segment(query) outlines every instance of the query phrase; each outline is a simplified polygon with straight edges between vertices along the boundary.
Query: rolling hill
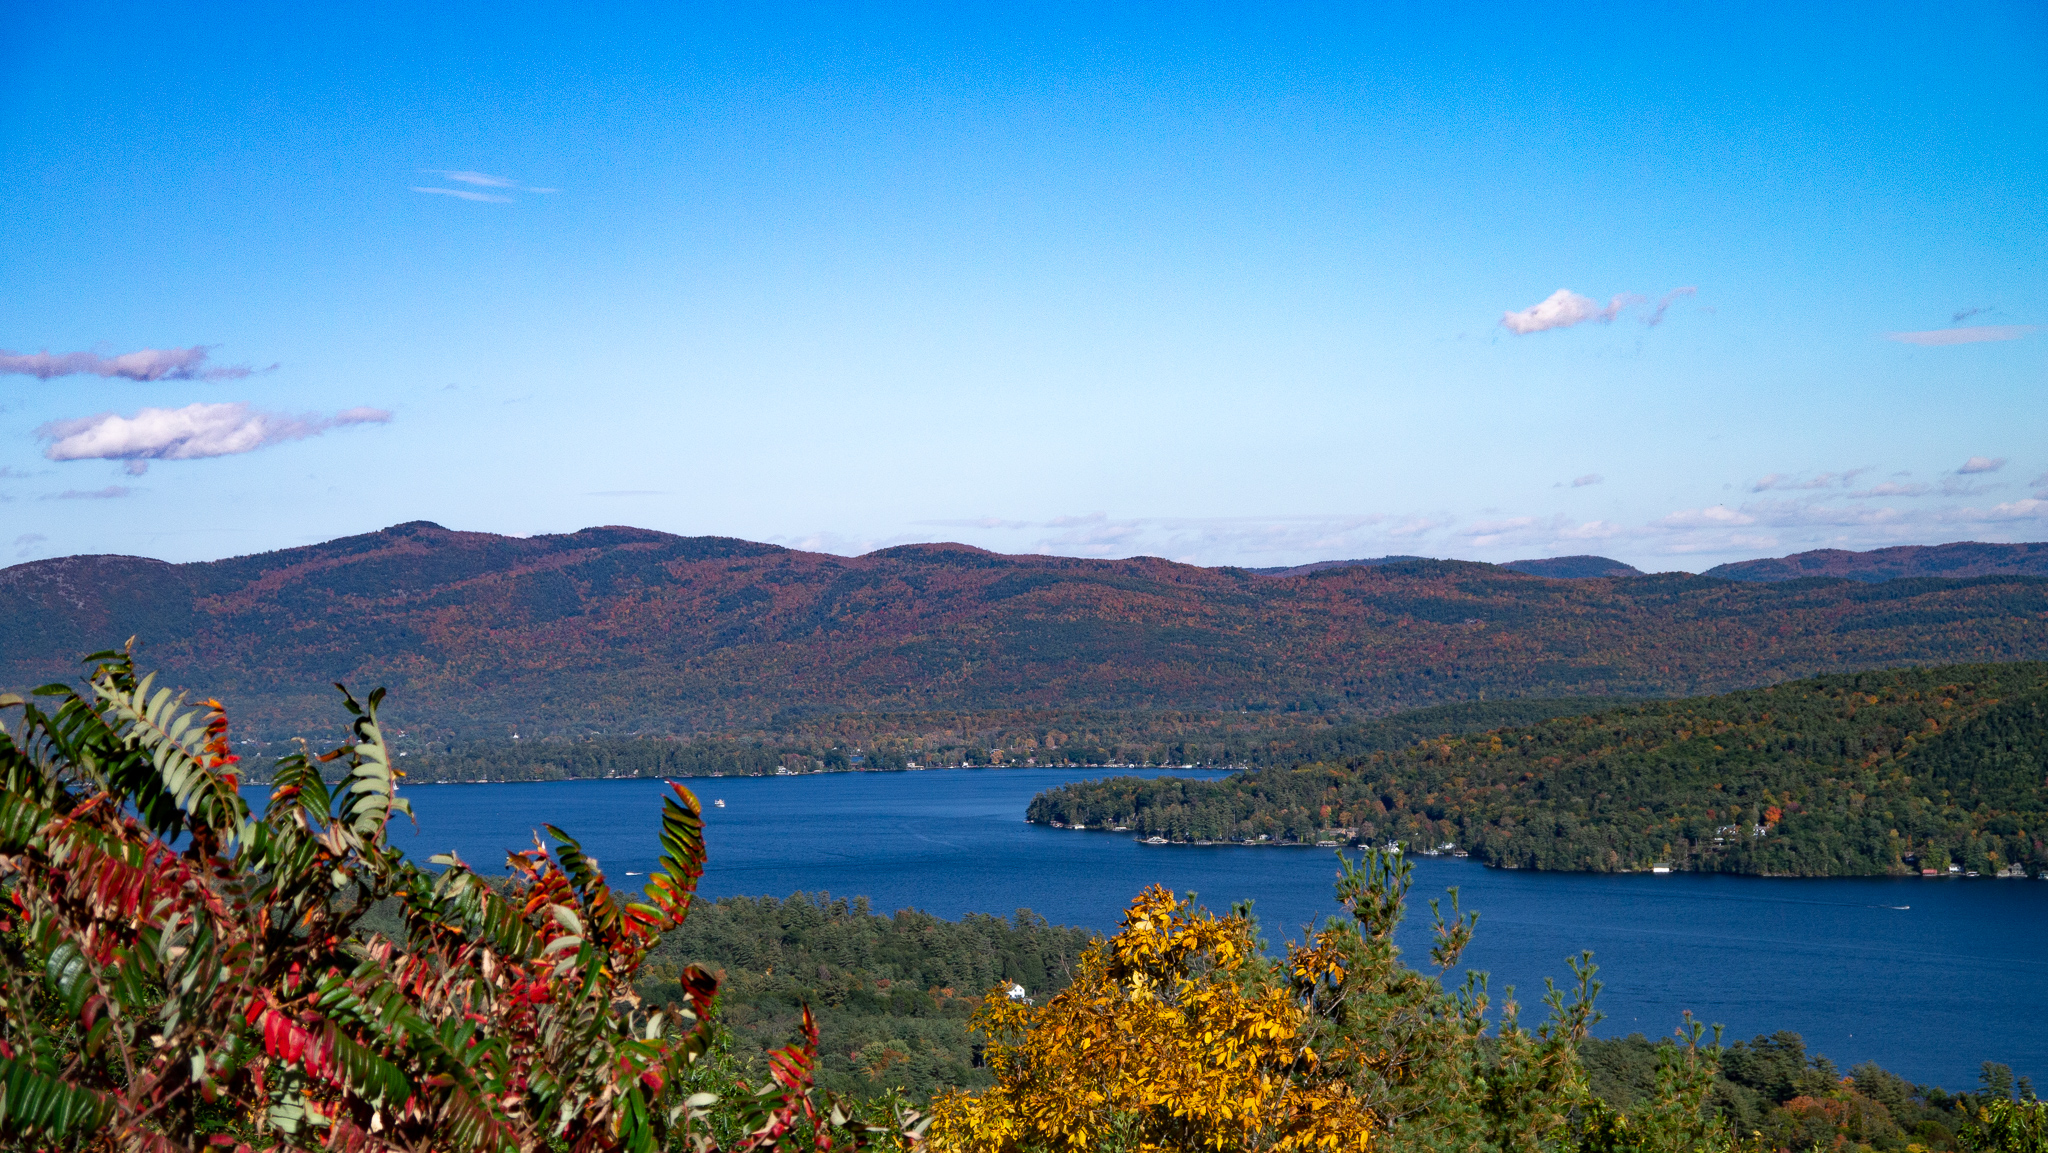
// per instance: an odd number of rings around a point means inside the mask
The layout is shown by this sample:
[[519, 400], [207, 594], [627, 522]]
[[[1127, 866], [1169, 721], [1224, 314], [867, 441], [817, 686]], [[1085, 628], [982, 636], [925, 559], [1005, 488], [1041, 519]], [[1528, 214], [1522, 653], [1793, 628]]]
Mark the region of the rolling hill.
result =
[[1735, 562], [1708, 569], [1704, 576], [1743, 581], [1783, 581], [1814, 577], [1833, 577], [1873, 583], [1910, 578], [1961, 578], [1992, 575], [2048, 576], [2048, 543], [1995, 544], [1974, 542], [1959, 542], [1934, 546], [1901, 546], [1861, 552], [1828, 549], [1805, 552], [1782, 557]]
[[1643, 871], [1657, 866], [1697, 871], [1810, 876], [2022, 871], [2037, 877], [2048, 864], [2048, 662], [1874, 671], [1809, 679], [1719, 696], [1617, 705], [1591, 714], [1411, 740], [1362, 742], [1295, 767], [1246, 772], [1221, 780], [1119, 778], [1075, 783], [1040, 794], [1029, 806], [1029, 818], [1065, 827], [1118, 828], [1173, 840], [1327, 843], [1398, 841], [1418, 847], [1457, 846], [1492, 866], [1570, 871]]
[[1904, 664], [2023, 660], [2048, 656], [2048, 578], [2006, 575], [1963, 579], [1732, 581], [1680, 574], [1557, 581], [1478, 563], [1414, 560], [1275, 576], [1165, 562], [998, 555], [961, 545], [905, 545], [850, 559], [737, 540], [608, 527], [527, 539], [461, 532], [421, 521], [318, 545], [179, 566], [131, 557], [74, 556], [0, 569], [0, 686], [21, 687], [76, 675], [79, 654], [139, 634], [145, 666], [230, 704], [242, 732], [265, 736], [332, 731], [332, 681], [390, 686], [393, 722], [453, 739], [530, 734], [763, 732], [846, 714], [927, 715], [994, 710], [1182, 711], [1209, 716], [1371, 716], [1466, 700], [1577, 695], [1671, 696], [1721, 691], [1821, 673]]
[[1634, 577], [1646, 575], [1634, 567], [1609, 558], [1591, 555], [1572, 556], [1509, 561], [1499, 567], [1531, 575], [1559, 579], [1582, 579], [1602, 577]]

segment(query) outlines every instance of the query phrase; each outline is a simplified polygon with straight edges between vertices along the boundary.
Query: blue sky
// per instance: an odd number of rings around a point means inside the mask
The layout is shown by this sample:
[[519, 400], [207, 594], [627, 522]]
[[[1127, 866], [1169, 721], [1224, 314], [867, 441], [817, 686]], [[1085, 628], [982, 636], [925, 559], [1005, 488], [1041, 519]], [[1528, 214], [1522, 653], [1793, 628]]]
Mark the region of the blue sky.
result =
[[521, 535], [618, 523], [848, 552], [942, 538], [1003, 550], [1257, 565], [1400, 553], [1496, 560], [1593, 551], [1661, 571], [1814, 548], [2048, 537], [2048, 17], [2037, 3], [1938, 11], [1921, 6], [1670, 9], [1647, 5], [1080, 9], [932, 7], [563, 10], [502, 4], [270, 9], [0, 5], [0, 550], [0, 563], [87, 551], [195, 560], [294, 545], [414, 519]]

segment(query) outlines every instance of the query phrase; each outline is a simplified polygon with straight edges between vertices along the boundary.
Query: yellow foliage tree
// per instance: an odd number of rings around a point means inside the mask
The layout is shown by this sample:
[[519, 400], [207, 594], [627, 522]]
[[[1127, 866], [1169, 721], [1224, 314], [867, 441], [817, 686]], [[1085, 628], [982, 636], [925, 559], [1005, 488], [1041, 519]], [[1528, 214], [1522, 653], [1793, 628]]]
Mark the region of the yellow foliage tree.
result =
[[936, 1153], [1010, 1153], [1095, 1150], [1185, 1150], [1364, 1151], [1374, 1120], [1341, 1071], [1323, 1061], [1304, 1036], [1307, 1011], [1283, 980], [1273, 980], [1247, 916], [1216, 917], [1153, 886], [1132, 902], [1119, 933], [1087, 953], [1072, 984], [1039, 1008], [993, 992], [977, 1013], [976, 1026], [992, 1039], [985, 1057], [998, 1083], [978, 1095], [957, 1094], [938, 1102], [929, 1138]]
[[1262, 954], [1248, 906], [1220, 919], [1154, 886], [1133, 901], [1116, 936], [1091, 948], [1071, 986], [1037, 1008], [993, 992], [975, 1016], [997, 1084], [977, 1095], [957, 1094], [936, 1103], [929, 1135], [933, 1153], [1109, 1153], [1263, 1151], [1410, 1153], [1727, 1153], [1731, 1134], [1707, 1107], [1719, 1054], [1692, 1020], [1660, 1060], [1657, 1090], [1635, 1108], [1619, 1113], [1591, 1093], [1577, 1050], [1598, 1018], [1590, 954], [1571, 962], [1576, 989], [1545, 985], [1550, 1022], [1523, 1028], [1511, 991], [1490, 1025], [1485, 975], [1469, 972], [1456, 990], [1444, 987], [1472, 936], [1476, 916], [1430, 902], [1435, 921], [1430, 974], [1407, 966], [1394, 942], [1413, 875], [1404, 854], [1370, 850], [1357, 862], [1341, 857], [1337, 893], [1350, 918], [1332, 918], [1273, 962]]

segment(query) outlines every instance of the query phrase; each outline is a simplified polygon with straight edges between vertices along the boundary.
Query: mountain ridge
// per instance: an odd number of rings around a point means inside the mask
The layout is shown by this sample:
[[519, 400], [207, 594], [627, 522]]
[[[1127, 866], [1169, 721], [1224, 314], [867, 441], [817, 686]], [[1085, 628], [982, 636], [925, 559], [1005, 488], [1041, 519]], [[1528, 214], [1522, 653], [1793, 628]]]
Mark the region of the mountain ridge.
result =
[[56, 558], [0, 569], [0, 684], [13, 689], [78, 675], [77, 656], [137, 634], [166, 681], [222, 698], [256, 734], [299, 733], [332, 720], [331, 681], [391, 688], [398, 723], [475, 738], [495, 732], [718, 733], [760, 731], [788, 709], [815, 715], [1055, 708], [1367, 716], [1482, 698], [1583, 695], [1670, 696], [1751, 686], [1798, 676], [1900, 664], [2048, 657], [2048, 579], [2000, 575], [1946, 580], [1737, 582], [1682, 573], [1556, 581], [1477, 562], [1413, 559], [1276, 576], [1148, 558], [1114, 560], [997, 554], [963, 545], [906, 545], [846, 558], [724, 537], [684, 537], [621, 525], [518, 539], [415, 522], [313, 545], [185, 565], [118, 556]]
[[1833, 577], [1871, 583], [1920, 577], [1961, 578], [1990, 575], [2021, 575], [2048, 576], [2048, 543], [2016, 543], [1954, 542], [1930, 546], [1898, 546], [1860, 552], [1834, 549], [1811, 550], [1782, 557], [1733, 562], [1708, 569], [1702, 576], [1745, 581], [1780, 581], [1819, 577]]

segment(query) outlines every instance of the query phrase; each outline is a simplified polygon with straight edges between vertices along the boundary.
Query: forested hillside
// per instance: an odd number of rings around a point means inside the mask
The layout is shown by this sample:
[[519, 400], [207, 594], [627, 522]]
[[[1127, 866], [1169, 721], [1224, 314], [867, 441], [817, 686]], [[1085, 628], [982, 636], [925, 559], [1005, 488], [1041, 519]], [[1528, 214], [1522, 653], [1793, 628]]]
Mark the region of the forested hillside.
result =
[[1175, 839], [1285, 843], [1401, 841], [1419, 850], [1449, 845], [1501, 867], [1591, 871], [1643, 870], [1662, 863], [1678, 869], [1773, 875], [1873, 875], [1955, 867], [1986, 874], [2016, 867], [2038, 875], [2048, 858], [2048, 664], [2028, 662], [1830, 676], [1719, 696], [1637, 704], [1480, 733], [1206, 781], [1122, 778], [1064, 786], [1033, 799], [1030, 819], [1069, 826], [1112, 827]]
[[1085, 930], [1054, 926], [1024, 909], [1008, 919], [976, 913], [951, 922], [912, 909], [878, 916], [862, 897], [852, 901], [798, 893], [788, 899], [736, 897], [696, 906], [684, 926], [665, 936], [656, 950], [644, 992], [657, 999], [683, 999], [674, 981], [686, 965], [696, 964], [720, 976], [719, 1020], [734, 1033], [735, 1051], [760, 1068], [767, 1052], [795, 1038], [804, 1004], [814, 1007], [821, 1027], [819, 1083], [833, 1090], [872, 1094], [893, 1085], [924, 1101], [938, 1088], [985, 1086], [990, 1078], [978, 1068], [967, 1020], [986, 993], [1001, 984], [1018, 984], [1036, 999], [1067, 985], [1070, 970], [1093, 936]]
[[713, 734], [769, 738], [833, 718], [887, 714], [914, 728], [938, 717], [967, 732], [982, 714], [1034, 710], [1351, 720], [1478, 698], [1684, 695], [1746, 687], [1814, 674], [1911, 663], [2037, 659], [2048, 655], [2048, 578], [2001, 576], [1956, 580], [1734, 582], [1682, 575], [1550, 580], [1483, 564], [1415, 560], [1278, 577], [1143, 558], [1114, 561], [993, 554], [959, 545], [907, 545], [848, 559], [723, 538], [685, 538], [625, 527], [511, 539], [417, 523], [304, 548], [184, 566], [122, 557], [68, 557], [0, 570], [0, 688], [74, 677], [78, 655], [136, 633], [169, 684], [203, 685], [235, 710], [241, 738], [317, 734], [335, 680], [392, 688], [395, 726], [411, 738], [510, 740], [512, 735]]
[[1729, 563], [1707, 570], [1705, 576], [1744, 581], [1783, 581], [1814, 577], [1842, 578], [1872, 583], [1911, 578], [1958, 578], [1992, 575], [2021, 575], [2048, 576], [2048, 543], [1997, 544], [1974, 542], [1961, 542], [1932, 546], [1900, 546], [1860, 552], [1834, 549], [1817, 550], [1786, 556]]

